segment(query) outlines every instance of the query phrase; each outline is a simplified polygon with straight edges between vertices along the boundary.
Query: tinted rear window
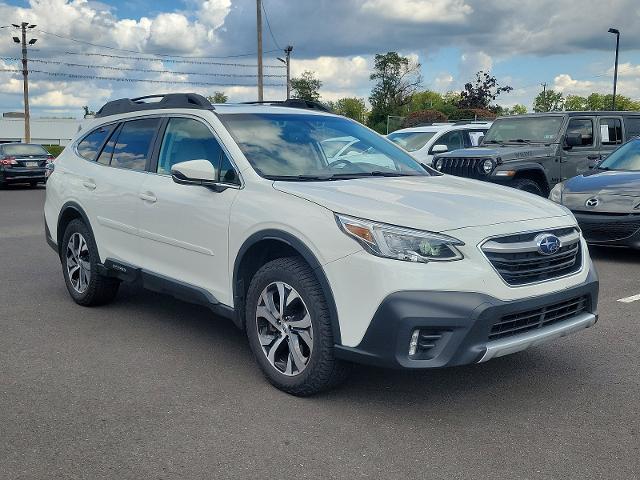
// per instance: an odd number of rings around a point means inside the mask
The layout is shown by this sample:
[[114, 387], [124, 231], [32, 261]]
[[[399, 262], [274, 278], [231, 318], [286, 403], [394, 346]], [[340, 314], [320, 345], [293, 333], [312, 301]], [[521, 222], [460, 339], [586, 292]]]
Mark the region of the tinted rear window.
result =
[[3, 155], [12, 156], [45, 156], [49, 154], [41, 145], [19, 144], [5, 144], [2, 148]]
[[109, 125], [105, 126], [101, 126], [90, 133], [78, 144], [77, 149], [78, 154], [84, 158], [91, 161], [95, 160], [99, 150], [102, 146], [104, 142], [114, 128], [114, 125]]
[[111, 166], [125, 169], [129, 169], [141, 171], [145, 170], [147, 160], [149, 156], [152, 142], [159, 124], [160, 120], [156, 118], [128, 121], [122, 126], [115, 145], [111, 160]]

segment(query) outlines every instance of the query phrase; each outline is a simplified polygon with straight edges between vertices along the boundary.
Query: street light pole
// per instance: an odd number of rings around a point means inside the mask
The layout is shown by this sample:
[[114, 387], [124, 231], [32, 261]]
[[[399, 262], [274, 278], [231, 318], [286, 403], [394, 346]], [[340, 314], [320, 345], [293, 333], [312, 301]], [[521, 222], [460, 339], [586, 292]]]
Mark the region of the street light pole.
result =
[[614, 80], [612, 108], [615, 112], [616, 108], [616, 97], [617, 87], [618, 67], [619, 45], [620, 37], [620, 33], [618, 29], [610, 28], [608, 32], [616, 35], [616, 44], [615, 59], [614, 76]]
[[279, 57], [276, 59], [285, 64], [286, 68], [286, 100], [290, 100], [291, 88], [290, 69], [291, 53], [293, 49], [293, 46], [289, 45], [284, 49], [285, 55], [285, 59]]
[[25, 143], [30, 143], [31, 139], [30, 128], [29, 88], [28, 85], [28, 62], [27, 51], [28, 45], [32, 45], [36, 43], [37, 39], [31, 39], [27, 42], [27, 29], [33, 29], [37, 25], [31, 25], [27, 22], [23, 22], [19, 25], [13, 24], [14, 27], [21, 29], [21, 39], [18, 37], [13, 37], [14, 42], [21, 43], [22, 51], [22, 63], [24, 110], [24, 131]]

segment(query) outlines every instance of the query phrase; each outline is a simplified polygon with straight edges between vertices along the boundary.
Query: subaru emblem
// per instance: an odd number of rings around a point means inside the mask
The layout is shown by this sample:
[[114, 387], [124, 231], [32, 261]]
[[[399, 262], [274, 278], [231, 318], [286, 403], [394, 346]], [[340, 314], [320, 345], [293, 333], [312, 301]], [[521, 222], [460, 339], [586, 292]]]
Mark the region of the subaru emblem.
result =
[[560, 249], [562, 245], [561, 240], [556, 236], [552, 234], [547, 233], [538, 235], [535, 239], [539, 253], [546, 256], [553, 255], [557, 253]]

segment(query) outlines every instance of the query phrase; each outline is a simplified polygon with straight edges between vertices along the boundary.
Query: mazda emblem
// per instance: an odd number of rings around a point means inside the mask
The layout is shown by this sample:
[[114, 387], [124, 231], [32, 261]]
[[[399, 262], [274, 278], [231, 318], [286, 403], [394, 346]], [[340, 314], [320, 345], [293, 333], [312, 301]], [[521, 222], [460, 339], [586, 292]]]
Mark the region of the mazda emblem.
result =
[[598, 206], [600, 202], [598, 198], [594, 197], [587, 199], [584, 206], [591, 208], [594, 208]]

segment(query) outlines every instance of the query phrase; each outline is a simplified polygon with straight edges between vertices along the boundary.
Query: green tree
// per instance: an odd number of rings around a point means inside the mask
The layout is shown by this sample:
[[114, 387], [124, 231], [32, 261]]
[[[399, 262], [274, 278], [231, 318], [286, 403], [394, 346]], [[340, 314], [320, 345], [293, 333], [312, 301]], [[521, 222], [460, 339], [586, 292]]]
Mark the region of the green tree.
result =
[[318, 102], [320, 98], [319, 90], [323, 83], [315, 77], [315, 73], [311, 71], [304, 71], [299, 78], [291, 78], [291, 89], [293, 93], [293, 98], [301, 99]]
[[588, 109], [587, 103], [587, 99], [584, 97], [576, 95], [567, 95], [564, 102], [564, 107], [566, 111], [584, 111]]
[[526, 106], [522, 104], [515, 104], [510, 108], [506, 109], [505, 114], [508, 115], [522, 115], [527, 113], [528, 111]]
[[542, 92], [541, 92], [535, 97], [533, 107], [534, 112], [542, 112], [559, 111], [563, 110], [564, 106], [564, 98], [562, 92], [557, 92], [553, 90], [547, 90]]
[[228, 97], [224, 92], [220, 91], [215, 91], [213, 95], [205, 97], [212, 103], [227, 103], [228, 99]]
[[420, 64], [400, 55], [396, 52], [389, 52], [385, 54], [375, 54], [374, 69], [369, 78], [376, 81], [369, 98], [372, 107], [368, 120], [368, 125], [381, 133], [386, 133], [386, 123], [388, 115], [402, 116], [406, 115], [408, 106], [413, 95], [421, 83]]
[[364, 123], [366, 117], [367, 111], [364, 98], [346, 97], [330, 103], [331, 109], [336, 113], [358, 121]]
[[469, 82], [465, 84], [464, 89], [460, 94], [460, 99], [457, 105], [459, 109], [470, 109], [474, 108], [488, 110], [492, 101], [494, 101], [497, 97], [503, 93], [508, 93], [514, 89], [510, 86], [500, 86], [497, 81], [496, 77], [489, 74], [489, 72], [479, 71], [476, 75], [474, 82]]
[[422, 110], [437, 109], [445, 104], [442, 94], [429, 90], [417, 92], [412, 95], [409, 105], [409, 112], [424, 111]]

